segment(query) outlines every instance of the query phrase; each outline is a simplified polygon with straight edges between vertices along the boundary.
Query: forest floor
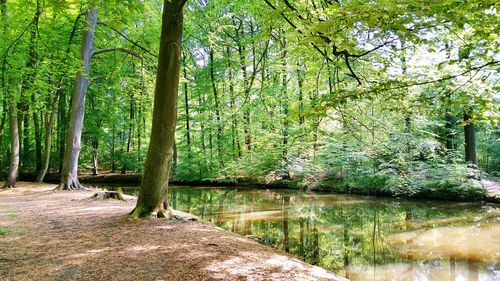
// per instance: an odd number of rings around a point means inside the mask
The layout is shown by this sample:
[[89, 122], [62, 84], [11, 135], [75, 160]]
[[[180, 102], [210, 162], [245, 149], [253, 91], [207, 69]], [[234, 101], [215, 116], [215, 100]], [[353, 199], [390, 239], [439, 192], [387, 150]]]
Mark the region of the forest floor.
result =
[[192, 215], [175, 211], [184, 220], [147, 219], [143, 220], [131, 219], [126, 216], [134, 207], [136, 198], [127, 196], [126, 201], [89, 199], [97, 190], [77, 191], [54, 191], [55, 185], [20, 182], [16, 189], [0, 190], [0, 280], [271, 280], [345, 280], [328, 271], [305, 263], [289, 255], [259, 244], [252, 240], [223, 230], [207, 223], [196, 221]]

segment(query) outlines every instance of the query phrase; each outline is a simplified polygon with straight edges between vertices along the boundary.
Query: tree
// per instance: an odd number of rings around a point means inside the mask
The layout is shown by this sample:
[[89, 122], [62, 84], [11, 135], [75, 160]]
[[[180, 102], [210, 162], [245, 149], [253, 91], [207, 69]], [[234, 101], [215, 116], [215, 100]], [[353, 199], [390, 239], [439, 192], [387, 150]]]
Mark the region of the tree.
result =
[[84, 69], [77, 71], [75, 82], [75, 87], [72, 99], [71, 108], [71, 114], [66, 142], [66, 149], [64, 155], [63, 166], [61, 176], [61, 183], [59, 188], [65, 190], [81, 189], [84, 187], [79, 183], [78, 176], [78, 161], [81, 145], [81, 136], [83, 125], [86, 95], [89, 83], [90, 65], [91, 58], [93, 54], [94, 42], [94, 33], [97, 22], [97, 9], [93, 7], [88, 9], [86, 17], [87, 23], [82, 39], [81, 52], [81, 58]]
[[[19, 166], [20, 137], [19, 136], [17, 106], [16, 97], [11, 93], [4, 96], [4, 100], [8, 96], [10, 100], [8, 106], [10, 129], [11, 146], [10, 163], [9, 170], [7, 178], [3, 188], [13, 188], [16, 186], [16, 182]], [[4, 32], [8, 31], [7, 30], [7, 0], [2, 0], [0, 8], [2, 16], [4, 23]], [[2, 69], [2, 84], [5, 90], [8, 91], [5, 82], [5, 63]]]
[[123, 52], [142, 59], [140, 55], [130, 50], [123, 48], [105, 48], [94, 51], [94, 33], [96, 28], [98, 12], [94, 6], [87, 9], [86, 22], [86, 28], [83, 34], [80, 54], [80, 58], [84, 68], [77, 71], [75, 82], [75, 88], [72, 99], [69, 126], [66, 141], [66, 147], [64, 155], [61, 177], [61, 182], [59, 188], [65, 190], [81, 189], [84, 187], [79, 183], [78, 176], [78, 163], [81, 146], [81, 139], [85, 110], [85, 103], [87, 91], [90, 83], [89, 79], [91, 62], [92, 57], [97, 55], [116, 51]]
[[475, 125], [472, 121], [471, 115], [467, 114], [469, 113], [464, 113], [464, 131], [465, 153], [465, 161], [472, 164], [477, 165], [476, 146]]
[[[47, 100], [47, 104], [50, 109], [45, 115], [44, 149], [40, 169], [37, 169], [37, 173], [36, 182], [43, 182], [49, 168], [52, 142], [52, 134], [56, 121], [56, 117], [59, 107], [59, 115], [63, 114], [64, 110], [60, 106], [63, 94], [65, 93], [65, 81], [67, 80], [63, 71], [57, 79], [55, 92], [55, 96], [48, 95]], [[69, 42], [64, 55], [63, 60], [66, 65], [69, 63], [70, 59], [71, 49], [78, 26], [82, 14], [79, 14], [74, 21], [69, 38]], [[58, 131], [62, 131], [61, 125]]]
[[187, 0], [165, 0], [163, 10], [159, 57], [158, 62], [153, 112], [152, 131], [138, 200], [135, 209], [131, 212], [131, 216], [136, 218], [153, 216], [160, 217], [167, 217], [165, 203], [168, 187], [168, 183], [175, 140], [175, 132], [177, 117], [177, 101], [179, 82], [183, 24], [183, 8]]

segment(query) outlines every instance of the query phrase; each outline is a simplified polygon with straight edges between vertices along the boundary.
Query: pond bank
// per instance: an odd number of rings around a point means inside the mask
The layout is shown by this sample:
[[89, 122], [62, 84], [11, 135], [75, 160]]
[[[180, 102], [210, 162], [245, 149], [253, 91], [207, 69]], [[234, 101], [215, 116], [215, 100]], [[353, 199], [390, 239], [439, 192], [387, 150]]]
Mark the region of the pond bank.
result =
[[[190, 181], [173, 179], [169, 182], [174, 185], [191, 186], [237, 187], [247, 187], [271, 189], [300, 189], [298, 183], [291, 180], [280, 181], [276, 181], [268, 183], [256, 181], [248, 179], [229, 179], [217, 180], [209, 179]], [[83, 174], [79, 176], [80, 182], [91, 184], [122, 184], [139, 185], [141, 181], [141, 174], [134, 174], [104, 173], [96, 176], [89, 174]], [[332, 185], [325, 182], [324, 183], [315, 185], [311, 188], [312, 191], [332, 193], [369, 195], [387, 197], [395, 197], [379, 188], [367, 187], [348, 187], [340, 185]], [[482, 179], [482, 183], [485, 189], [485, 195], [482, 201], [493, 203], [500, 203], [500, 182], [495, 180], [488, 180]], [[427, 192], [415, 197], [408, 198], [420, 199], [441, 200], [450, 201], [448, 197], [448, 193], [444, 191], [444, 195], [440, 193]], [[46, 182], [59, 183], [59, 176], [55, 174], [51, 174], [46, 177]], [[36, 175], [21, 175], [21, 179], [27, 181], [34, 181]], [[478, 201], [478, 198], [464, 199], [458, 199], [452, 201], [471, 202]]]
[[75, 192], [53, 191], [55, 185], [20, 182], [17, 189], [0, 191], [0, 248], [5, 250], [0, 251], [0, 279], [5, 280], [222, 280], [346, 280], [318, 267], [309, 265], [289, 255], [261, 245], [254, 241], [228, 232], [209, 224], [190, 220], [191, 216], [185, 213], [177, 212], [185, 220], [177, 221], [170, 221], [158, 219], [142, 220], [127, 219], [126, 214], [135, 206], [135, 199], [130, 197], [125, 201], [88, 199], [97, 191], [79, 191]]

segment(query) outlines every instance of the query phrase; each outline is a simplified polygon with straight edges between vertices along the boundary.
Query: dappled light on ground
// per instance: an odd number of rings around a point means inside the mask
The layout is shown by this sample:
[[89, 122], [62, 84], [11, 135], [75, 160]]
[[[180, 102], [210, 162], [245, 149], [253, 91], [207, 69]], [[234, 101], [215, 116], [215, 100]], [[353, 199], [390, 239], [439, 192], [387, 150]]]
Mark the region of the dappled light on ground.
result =
[[270, 274], [271, 280], [278, 278], [282, 272], [290, 272], [287, 280], [322, 280], [326, 279], [331, 280], [346, 280], [338, 277], [323, 269], [316, 267], [312, 269], [306, 266], [298, 260], [289, 258], [281, 255], [274, 255], [270, 256], [252, 252], [241, 252], [240, 256], [232, 258], [222, 262], [214, 262], [207, 267], [207, 270], [216, 273], [215, 278], [225, 278], [223, 277], [229, 275], [237, 281], [245, 276], [250, 276], [247, 280], [261, 280]]

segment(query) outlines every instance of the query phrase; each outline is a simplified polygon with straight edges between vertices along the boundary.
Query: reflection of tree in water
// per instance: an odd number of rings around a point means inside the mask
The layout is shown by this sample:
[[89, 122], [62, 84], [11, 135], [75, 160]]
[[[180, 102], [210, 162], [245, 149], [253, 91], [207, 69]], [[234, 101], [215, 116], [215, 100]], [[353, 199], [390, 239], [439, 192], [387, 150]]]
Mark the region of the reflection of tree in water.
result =
[[290, 252], [289, 241], [289, 214], [290, 196], [288, 195], [284, 195], [283, 198], [282, 215], [283, 235], [283, 249], [284, 251], [289, 253]]
[[[388, 237], [399, 233], [412, 232], [443, 225], [452, 221], [454, 226], [466, 224], [474, 218], [485, 217], [488, 211], [474, 206], [457, 208], [452, 203], [440, 203], [430, 204], [423, 202], [410, 202], [357, 196], [308, 194], [296, 191], [263, 190], [241, 189], [194, 189], [182, 188], [172, 192], [173, 196], [172, 204], [177, 205], [177, 209], [191, 212], [196, 215], [200, 215], [226, 229], [252, 237], [264, 244], [282, 249], [308, 262], [337, 272], [347, 277], [358, 278], [360, 271], [371, 272], [368, 278], [373, 278], [373, 270], [367, 270], [366, 266], [378, 272], [386, 271], [390, 265], [404, 265], [398, 274], [410, 274], [404, 276], [415, 276], [414, 274], [428, 274], [427, 270], [422, 270], [423, 260], [412, 256], [410, 252], [406, 255], [401, 255], [393, 247]], [[478, 273], [486, 267], [473, 261], [460, 261], [461, 273], [464, 268], [469, 271], [468, 280], [477, 280]], [[451, 280], [460, 275], [457, 269], [458, 264], [452, 256], [446, 266], [446, 271]]]

